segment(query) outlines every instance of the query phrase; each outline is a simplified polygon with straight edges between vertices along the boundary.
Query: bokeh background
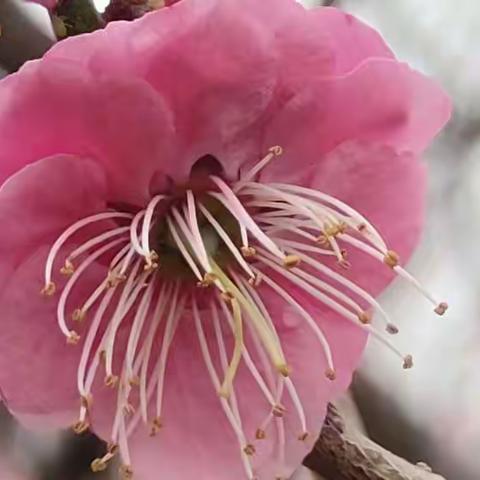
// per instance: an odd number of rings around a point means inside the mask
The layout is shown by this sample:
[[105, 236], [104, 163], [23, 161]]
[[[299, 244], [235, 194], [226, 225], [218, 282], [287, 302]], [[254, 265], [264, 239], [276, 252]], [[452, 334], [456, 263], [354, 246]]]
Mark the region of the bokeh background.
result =
[[[430, 307], [407, 286], [398, 281], [383, 295], [385, 304], [402, 328], [396, 339], [398, 345], [415, 356], [415, 369], [406, 372], [399, 367], [398, 361], [374, 342], [370, 344], [352, 390], [370, 436], [385, 447], [413, 462], [425, 461], [449, 480], [480, 480], [480, 146], [480, 2], [472, 0], [338, 0], [326, 2], [358, 16], [379, 30], [399, 57], [418, 69], [438, 79], [453, 98], [455, 110], [451, 123], [426, 155], [430, 168], [429, 213], [423, 241], [410, 264], [410, 270], [440, 297], [448, 299], [451, 308], [446, 316], [439, 318], [432, 315]], [[103, 447], [90, 437], [74, 438], [67, 433], [38, 434], [22, 431], [4, 410], [0, 415], [0, 454], [11, 459], [26, 480], [72, 480], [89, 478], [88, 461], [97, 456]], [[0, 76], [19, 67], [26, 59], [38, 56], [50, 46], [54, 37], [47, 12], [37, 5], [20, 5], [22, 0], [0, 0]], [[0, 465], [0, 480], [11, 480], [15, 477]], [[97, 0], [98, 9], [104, 9], [109, 0]], [[304, 0], [307, 6], [320, 5], [320, 1]]]

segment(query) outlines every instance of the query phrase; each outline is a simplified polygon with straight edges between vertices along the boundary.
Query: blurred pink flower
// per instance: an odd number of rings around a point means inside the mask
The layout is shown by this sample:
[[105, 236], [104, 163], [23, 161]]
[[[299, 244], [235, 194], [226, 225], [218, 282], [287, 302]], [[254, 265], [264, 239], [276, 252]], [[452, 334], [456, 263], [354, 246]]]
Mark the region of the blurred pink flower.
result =
[[[72, 418], [81, 397], [77, 433], [90, 426], [112, 445], [109, 453], [91, 465], [101, 471], [119, 449], [126, 479], [134, 468], [139, 478], [286, 478], [301, 461], [319, 432], [327, 403], [347, 388], [369, 332], [383, 341], [410, 366], [411, 358], [398, 352], [370, 322], [370, 310], [377, 312], [391, 334], [397, 331], [374, 298], [397, 272], [424, 291], [399, 265], [397, 253], [407, 259], [419, 238], [424, 212], [425, 168], [418, 157], [450, 116], [450, 103], [438, 85], [396, 60], [377, 33], [350, 16], [330, 7], [308, 11], [292, 0], [185, 0], [133, 22], [114, 22], [104, 30], [60, 42], [40, 61], [32, 62], [0, 83], [0, 217], [4, 231], [0, 241], [2, 334], [0, 338], [0, 384], [10, 408], [24, 423], [51, 426]], [[440, 314], [447, 308], [425, 293]]]

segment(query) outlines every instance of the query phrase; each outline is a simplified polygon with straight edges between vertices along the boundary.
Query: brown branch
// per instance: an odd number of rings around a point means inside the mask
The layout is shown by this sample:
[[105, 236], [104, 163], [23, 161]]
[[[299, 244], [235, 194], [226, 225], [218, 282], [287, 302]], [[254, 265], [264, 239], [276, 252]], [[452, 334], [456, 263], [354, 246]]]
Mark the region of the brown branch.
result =
[[431, 472], [430, 468], [422, 463], [414, 465], [386, 450], [368, 438], [356, 428], [354, 420], [350, 420], [351, 415], [347, 412], [340, 410], [333, 405], [329, 405], [326, 420], [319, 439], [313, 451], [304, 462], [306, 466], [324, 476], [326, 480], [445, 480], [444, 478]]

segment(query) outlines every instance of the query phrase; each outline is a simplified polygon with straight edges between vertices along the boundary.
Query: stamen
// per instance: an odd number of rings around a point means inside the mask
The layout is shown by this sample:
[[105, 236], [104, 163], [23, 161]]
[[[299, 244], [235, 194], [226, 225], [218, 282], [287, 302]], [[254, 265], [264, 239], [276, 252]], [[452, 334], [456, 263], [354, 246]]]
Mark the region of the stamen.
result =
[[333, 373], [335, 370], [332, 357], [331, 349], [327, 339], [321, 329], [309, 313], [290, 295], [281, 287], [266, 275], [263, 281], [268, 285], [282, 298], [286, 301], [286, 303], [296, 309], [298, 313], [302, 316], [318, 339], [322, 347], [328, 367]]
[[[206, 250], [202, 236], [199, 229], [197, 217], [196, 213], [195, 198], [192, 191], [188, 190], [186, 194], [187, 198], [187, 202], [188, 222], [192, 233], [198, 247], [199, 254], [201, 255], [207, 267], [210, 267], [208, 260], [208, 254]], [[211, 268], [207, 268], [207, 273], [211, 272]]]
[[275, 366], [282, 375], [288, 376], [289, 370], [279, 346], [276, 338], [272, 336], [271, 329], [265, 324], [265, 319], [255, 306], [247, 300], [233, 283], [215, 263], [211, 260], [213, 265], [214, 271], [224, 286], [226, 290], [233, 295], [247, 312], [259, 335], [263, 344], [268, 352]]
[[229, 398], [232, 388], [232, 384], [236, 374], [242, 356], [243, 344], [243, 326], [241, 309], [237, 300], [233, 298], [230, 304], [233, 312], [234, 338], [234, 349], [231, 361], [225, 375], [225, 377], [220, 389], [219, 395], [225, 398]]
[[386, 251], [387, 247], [385, 242], [379, 233], [367, 219], [354, 209], [347, 204], [329, 195], [317, 190], [313, 190], [308, 188], [290, 184], [272, 183], [268, 186], [282, 190], [305, 195], [312, 197], [332, 205], [350, 217], [356, 220], [357, 224], [357, 229], [361, 232], [363, 236], [369, 239], [381, 251]]
[[65, 309], [68, 297], [72, 289], [84, 271], [94, 262], [112, 248], [123, 242], [123, 239], [117, 239], [110, 242], [96, 251], [83, 261], [74, 274], [70, 277], [63, 290], [57, 306], [57, 315], [58, 325], [60, 329], [70, 343], [78, 343], [79, 338], [76, 332], [69, 330], [66, 324], [65, 317]]
[[185, 220], [176, 208], [172, 208], [172, 213], [185, 238], [188, 242], [199, 263], [207, 274], [212, 271], [209, 263], [208, 258], [205, 257], [203, 241], [199, 243], [197, 239], [193, 234], [190, 229]]
[[160, 353], [159, 362], [155, 373], [154, 373], [157, 384], [156, 417], [161, 419], [161, 415], [163, 400], [163, 393], [166, 367], [170, 348], [177, 328], [179, 315], [175, 315], [179, 312], [183, 312], [185, 301], [185, 296], [178, 300], [179, 286], [178, 282], [175, 288], [174, 297], [171, 302], [170, 312], [167, 320]]
[[[412, 275], [397, 264], [395, 264], [395, 260], [399, 261], [397, 256], [394, 251], [390, 251], [385, 255], [357, 239], [349, 235], [345, 235], [341, 238], [348, 243], [349, 243], [378, 260], [384, 263], [388, 262], [392, 263], [391, 267], [398, 275], [406, 280], [411, 284], [428, 300], [435, 306], [434, 312], [442, 316], [448, 308], [448, 304], [444, 302], [438, 302], [429, 291], [427, 291], [423, 285], [414, 277]], [[387, 258], [391, 258], [388, 261]]]
[[[242, 357], [247, 367], [270, 405], [273, 406], [275, 402], [272, 394], [260, 374], [253, 361], [247, 348], [244, 346], [242, 353]], [[218, 313], [218, 311], [214, 302], [212, 302], [211, 305], [212, 316], [216, 333], [221, 331], [220, 323]], [[220, 302], [221, 307], [233, 332], [234, 330], [234, 320], [233, 322], [232, 314], [223, 302]]]
[[[351, 281], [334, 271], [322, 263], [315, 260], [308, 256], [303, 254], [296, 250], [292, 250], [292, 252], [300, 257], [302, 261], [313, 267], [318, 271], [322, 273], [336, 281], [358, 295], [374, 308], [381, 316], [384, 320], [388, 332], [393, 334], [398, 333], [398, 328], [392, 322], [388, 314], [374, 297]], [[287, 240], [280, 242], [291, 248], [296, 246], [300, 249], [309, 251], [309, 246], [301, 244], [300, 242], [294, 242]], [[362, 316], [366, 314], [366, 312], [361, 312]]]
[[[220, 382], [214, 366], [205, 335], [199, 313], [197, 304], [194, 297], [192, 297], [192, 309], [195, 326], [205, 364], [214, 388], [218, 391], [220, 390]], [[249, 458], [249, 457], [244, 450], [249, 444], [246, 440], [245, 435], [230, 407], [228, 402], [224, 397], [219, 397], [221, 405], [227, 418], [229, 421], [237, 437], [240, 448], [241, 448], [243, 464], [249, 479], [253, 478], [253, 473]]]
[[[239, 264], [250, 277], [253, 277], [254, 275], [251, 269], [247, 263], [242, 256], [238, 249], [233, 242], [226, 232], [222, 227], [210, 213], [203, 204], [199, 203], [199, 207], [202, 213], [215, 230], [219, 236], [224, 242]], [[245, 254], [242, 248], [242, 252], [245, 256]], [[251, 246], [250, 249], [254, 250]]]
[[150, 281], [143, 295], [134, 318], [127, 345], [126, 356], [125, 360], [126, 366], [126, 376], [129, 381], [134, 380], [133, 369], [133, 361], [143, 326], [147, 317], [151, 302], [155, 283], [155, 276]]
[[244, 225], [257, 239], [267, 249], [280, 258], [284, 259], [284, 254], [269, 237], [265, 235], [248, 213], [228, 185], [219, 178], [215, 176], [210, 177], [221, 190], [222, 194], [211, 192], [210, 194], [222, 202], [227, 207], [236, 218], [239, 223]]
[[49, 295], [53, 295], [55, 288], [51, 278], [52, 274], [53, 265], [56, 256], [63, 245], [72, 235], [85, 226], [99, 221], [120, 218], [129, 219], [133, 217], [131, 214], [116, 212], [107, 212], [103, 213], [97, 214], [85, 218], [78, 221], [65, 230], [55, 242], [51, 248], [48, 255], [45, 268], [45, 294]]
[[[213, 315], [213, 319], [214, 329], [218, 347], [220, 359], [224, 377], [226, 376], [229, 368], [226, 345], [223, 337], [222, 328], [219, 319], [218, 315], [218, 311], [215, 306], [215, 304], [212, 300], [211, 304], [211, 308]], [[232, 385], [230, 397], [230, 402], [232, 410], [240, 426], [242, 426], [242, 422], [235, 390]], [[223, 308], [226, 308], [223, 303]], [[232, 321], [228, 323], [234, 323]], [[232, 324], [232, 329], [234, 328]], [[228, 311], [228, 307], [226, 310]]]
[[145, 215], [145, 210], [141, 210], [136, 214], [131, 223], [130, 228], [130, 239], [131, 245], [136, 252], [143, 257], [143, 256], [147, 256], [149, 252], [144, 251], [139, 239], [138, 232], [138, 228], [141, 221]]
[[282, 147], [278, 146], [274, 146], [269, 149], [268, 154], [248, 171], [244, 174], [240, 180], [235, 185], [233, 189], [234, 192], [237, 192], [242, 189], [243, 186], [255, 178], [255, 177], [261, 170], [267, 166], [274, 157], [280, 156], [283, 152]]
[[155, 195], [152, 199], [147, 206], [142, 227], [142, 231], [141, 235], [142, 241], [142, 249], [145, 253], [147, 258], [147, 263], [152, 253], [149, 242], [151, 224], [155, 208], [161, 200], [165, 199], [165, 195]]
[[259, 258], [261, 261], [285, 277], [311, 295], [329, 307], [360, 328], [370, 333], [395, 354], [400, 357], [403, 361], [406, 357], [397, 348], [370, 325], [365, 325], [359, 322], [358, 318], [355, 314], [333, 300], [325, 294], [317, 290], [308, 283], [296, 276], [292, 273], [282, 268], [273, 261], [268, 259], [265, 255], [267, 252]]
[[186, 248], [177, 231], [171, 218], [167, 216], [167, 222], [172, 236], [179, 250], [189, 266], [192, 271], [199, 281], [202, 282], [203, 278], [197, 266]]
[[101, 243], [111, 238], [125, 233], [129, 231], [130, 227], [121, 227], [110, 230], [91, 239], [87, 241], [83, 244], [74, 250], [68, 257], [65, 263], [65, 265], [62, 269], [61, 273], [65, 274], [69, 274], [73, 273], [74, 269], [73, 261], [79, 256]]
[[140, 377], [140, 407], [143, 421], [147, 424], [148, 420], [147, 407], [148, 403], [147, 398], [147, 373], [154, 339], [157, 332], [167, 305], [168, 300], [172, 293], [172, 288], [170, 284], [167, 288], [163, 283], [152, 317], [153, 321], [151, 322], [150, 329], [147, 335], [143, 348], [142, 347], [143, 358]]

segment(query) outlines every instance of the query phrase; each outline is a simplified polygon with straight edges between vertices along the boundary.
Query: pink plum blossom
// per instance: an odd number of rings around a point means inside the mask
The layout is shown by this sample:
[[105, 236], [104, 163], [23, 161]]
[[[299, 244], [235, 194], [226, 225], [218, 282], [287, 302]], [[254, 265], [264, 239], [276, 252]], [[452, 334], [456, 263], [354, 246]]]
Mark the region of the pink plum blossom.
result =
[[312, 446], [321, 427], [327, 404], [348, 387], [369, 334], [385, 344], [407, 369], [413, 361], [385, 338], [399, 330], [375, 298], [396, 274], [413, 284], [440, 315], [447, 309], [401, 267], [417, 243], [423, 222], [426, 169], [419, 157], [450, 116], [449, 100], [437, 84], [397, 60], [378, 34], [354, 18], [332, 7], [307, 10], [292, 0], [184, 0], [133, 22], [113, 22], [104, 30], [59, 42], [43, 59], [28, 64], [0, 83], [0, 151], [1, 287], [0, 385], [9, 408], [26, 424], [49, 427], [71, 421], [79, 434], [90, 427], [110, 444], [107, 454], [91, 463], [93, 471], [103, 470], [115, 455], [121, 456], [123, 478], [154, 479], [287, 479]]

